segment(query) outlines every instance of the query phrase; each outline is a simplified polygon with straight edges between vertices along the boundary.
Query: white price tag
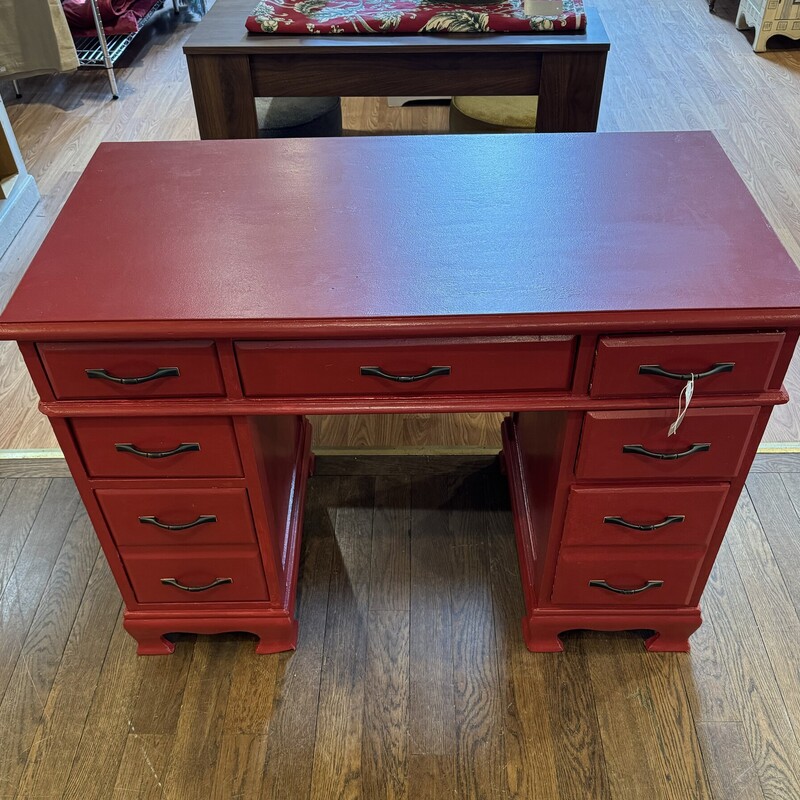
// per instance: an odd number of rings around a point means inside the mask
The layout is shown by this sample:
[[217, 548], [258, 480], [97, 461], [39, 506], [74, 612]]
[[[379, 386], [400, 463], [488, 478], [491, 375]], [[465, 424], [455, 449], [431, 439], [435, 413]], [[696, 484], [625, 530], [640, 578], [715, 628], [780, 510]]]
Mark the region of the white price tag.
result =
[[525, 15], [530, 17], [545, 16], [558, 16], [564, 13], [563, 0], [524, 0], [523, 7]]
[[669, 427], [668, 436], [674, 435], [677, 431], [682, 423], [688, 409], [693, 396], [695, 380], [693, 373], [683, 388], [678, 399], [678, 414], [675, 420]]

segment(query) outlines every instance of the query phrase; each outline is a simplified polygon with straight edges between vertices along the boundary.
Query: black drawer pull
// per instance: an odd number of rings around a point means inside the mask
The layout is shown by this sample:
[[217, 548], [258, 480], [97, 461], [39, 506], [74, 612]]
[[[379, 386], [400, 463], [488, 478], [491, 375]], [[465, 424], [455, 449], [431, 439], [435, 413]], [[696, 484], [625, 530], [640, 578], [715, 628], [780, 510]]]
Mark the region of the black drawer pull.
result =
[[661, 580], [649, 580], [641, 587], [634, 589], [625, 589], [613, 586], [609, 584], [604, 580], [590, 580], [588, 585], [591, 587], [601, 588], [617, 594], [628, 595], [635, 595], [646, 591], [652, 589], [661, 587], [665, 583]]
[[150, 375], [138, 377], [119, 377], [112, 375], [103, 369], [85, 369], [87, 376], [91, 379], [100, 379], [123, 385], [136, 385], [167, 377], [180, 377], [180, 370], [176, 367], [166, 367], [158, 369]]
[[684, 522], [686, 516], [682, 515], [671, 515], [666, 517], [662, 522], [653, 524], [637, 524], [628, 522], [624, 518], [617, 516], [606, 516], [603, 521], [606, 524], [612, 524], [638, 531], [652, 531], [660, 529], [670, 525]]
[[200, 452], [200, 447], [199, 443], [183, 443], [171, 450], [165, 451], [144, 451], [139, 449], [132, 444], [128, 443], [117, 443], [114, 448], [119, 452], [130, 453], [144, 458], [153, 459], [158, 459], [165, 458], [187, 452]]
[[431, 367], [427, 372], [416, 375], [395, 375], [384, 372], [381, 368], [370, 366], [362, 366], [359, 373], [363, 376], [373, 376], [401, 383], [410, 383], [438, 376], [445, 376], [451, 374], [451, 367], [447, 366], [439, 366]]
[[169, 531], [183, 531], [205, 524], [218, 522], [216, 515], [200, 515], [193, 521], [182, 524], [167, 524], [160, 521], [154, 516], [140, 516], [138, 519], [140, 523], [153, 525], [161, 529]]
[[682, 381], [688, 381], [693, 377], [697, 380], [723, 373], [729, 373], [733, 371], [736, 362], [720, 362], [715, 364], [706, 371], [698, 373], [675, 373], [665, 370], [658, 365], [640, 365], [638, 374], [651, 375]]
[[221, 585], [232, 584], [234, 579], [230, 578], [218, 578], [209, 584], [201, 586], [188, 586], [183, 584], [172, 578], [160, 578], [161, 584], [173, 586], [183, 591], [190, 592], [199, 592], [206, 591]]
[[624, 445], [622, 449], [622, 453], [628, 453], [637, 454], [660, 460], [676, 460], [696, 453], [709, 451], [711, 446], [708, 442], [701, 444], [693, 444], [687, 450], [676, 453], [662, 453], [651, 451], [639, 444], [633, 445]]

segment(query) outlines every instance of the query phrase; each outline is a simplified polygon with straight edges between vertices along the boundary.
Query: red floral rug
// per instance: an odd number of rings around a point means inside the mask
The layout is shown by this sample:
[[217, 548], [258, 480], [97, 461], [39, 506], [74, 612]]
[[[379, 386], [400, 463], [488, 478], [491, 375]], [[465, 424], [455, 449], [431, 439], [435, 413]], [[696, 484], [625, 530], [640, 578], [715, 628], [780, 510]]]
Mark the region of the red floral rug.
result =
[[316, 34], [382, 34], [386, 35], [410, 33], [558, 33], [584, 30], [586, 25], [583, 0], [563, 0], [562, 12], [549, 16], [525, 16], [522, 0], [501, 0], [497, 2], [456, 4], [453, 0], [438, 2], [434, 0], [261, 0], [246, 21], [246, 29], [252, 33], [301, 35]]

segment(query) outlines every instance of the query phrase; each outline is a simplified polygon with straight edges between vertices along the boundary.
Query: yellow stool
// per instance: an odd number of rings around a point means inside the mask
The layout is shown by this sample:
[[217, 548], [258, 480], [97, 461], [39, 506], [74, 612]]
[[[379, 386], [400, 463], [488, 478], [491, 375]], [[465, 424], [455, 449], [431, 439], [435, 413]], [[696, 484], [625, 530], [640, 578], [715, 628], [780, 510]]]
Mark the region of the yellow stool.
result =
[[530, 132], [535, 131], [538, 96], [456, 96], [451, 99], [450, 110], [450, 131], [459, 133], [480, 132]]

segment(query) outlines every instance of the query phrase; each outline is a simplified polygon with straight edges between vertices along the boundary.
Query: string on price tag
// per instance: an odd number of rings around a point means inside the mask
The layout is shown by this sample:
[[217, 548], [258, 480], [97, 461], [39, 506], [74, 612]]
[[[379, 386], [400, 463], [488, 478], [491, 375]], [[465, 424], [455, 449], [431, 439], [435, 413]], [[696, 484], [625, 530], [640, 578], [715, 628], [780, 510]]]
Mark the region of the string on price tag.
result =
[[692, 372], [688, 381], [681, 391], [678, 400], [678, 414], [675, 420], [669, 427], [668, 436], [674, 435], [677, 431], [682, 423], [688, 409], [693, 396], [695, 380], [694, 374]]

